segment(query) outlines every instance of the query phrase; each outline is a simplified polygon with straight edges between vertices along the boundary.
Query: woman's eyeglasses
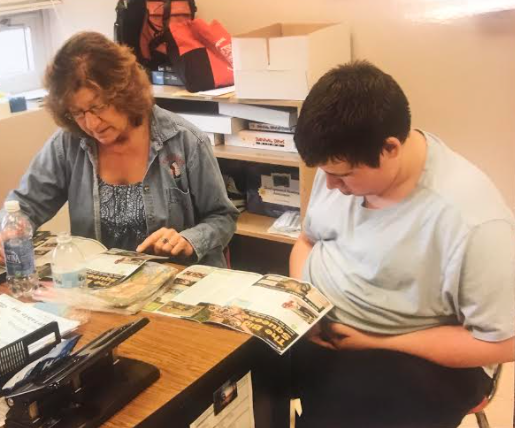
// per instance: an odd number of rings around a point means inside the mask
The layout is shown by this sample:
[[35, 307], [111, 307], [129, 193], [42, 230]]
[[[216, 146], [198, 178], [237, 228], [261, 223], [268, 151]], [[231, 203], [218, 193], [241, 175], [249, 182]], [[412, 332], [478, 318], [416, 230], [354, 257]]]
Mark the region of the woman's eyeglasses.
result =
[[65, 115], [69, 120], [80, 121], [85, 119], [87, 113], [93, 114], [95, 116], [100, 119], [102, 119], [101, 116], [107, 109], [109, 106], [109, 103], [95, 105], [90, 108], [86, 110], [76, 111], [70, 111]]

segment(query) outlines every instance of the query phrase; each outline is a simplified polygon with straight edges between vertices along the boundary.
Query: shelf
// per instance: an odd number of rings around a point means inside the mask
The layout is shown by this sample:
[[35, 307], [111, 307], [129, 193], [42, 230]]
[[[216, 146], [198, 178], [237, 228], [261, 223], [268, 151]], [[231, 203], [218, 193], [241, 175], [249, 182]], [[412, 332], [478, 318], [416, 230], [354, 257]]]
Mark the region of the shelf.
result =
[[297, 153], [277, 151], [262, 149], [257, 149], [234, 146], [229, 146], [221, 144], [223, 145], [212, 146], [215, 156], [219, 158], [229, 159], [260, 163], [286, 166], [299, 168], [301, 162], [300, 157]]
[[236, 234], [246, 236], [278, 242], [280, 242], [292, 245], [295, 243], [296, 239], [287, 236], [271, 234], [267, 232], [268, 228], [273, 224], [276, 219], [275, 218], [249, 213], [244, 211], [240, 216], [237, 222], [237, 227]]
[[260, 105], [280, 107], [289, 107], [299, 109], [302, 105], [302, 101], [288, 100], [273, 100], [251, 99], [239, 99], [232, 93], [218, 97], [213, 97], [203, 96], [193, 93], [187, 92], [183, 87], [160, 85], [153, 85], [153, 89], [154, 97], [159, 98], [178, 99], [185, 100], [230, 103]]

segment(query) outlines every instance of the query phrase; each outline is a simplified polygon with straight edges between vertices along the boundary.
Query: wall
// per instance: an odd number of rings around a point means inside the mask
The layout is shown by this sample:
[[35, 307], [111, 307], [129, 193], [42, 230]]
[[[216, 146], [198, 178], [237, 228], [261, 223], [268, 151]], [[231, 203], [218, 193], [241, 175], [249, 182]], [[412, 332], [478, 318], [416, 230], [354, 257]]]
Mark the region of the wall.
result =
[[[200, 16], [207, 20], [219, 19], [233, 35], [275, 22], [315, 22], [348, 21], [353, 29], [353, 58], [369, 60], [394, 76], [407, 93], [412, 106], [414, 126], [436, 133], [450, 146], [476, 164], [490, 176], [501, 191], [511, 207], [515, 209], [515, 54], [515, 12], [496, 12], [445, 21], [429, 21], [429, 15], [438, 11], [436, 7], [444, 3], [439, 0], [280, 0], [248, 0], [244, 1], [224, 0], [197, 0]], [[463, 1], [444, 0], [447, 5], [460, 6]], [[480, 5], [477, 0], [467, 3]], [[482, 3], [493, 5], [495, 0]]]
[[110, 37], [113, 37], [113, 29], [116, 16], [115, 11], [117, 0], [65, 0], [62, 5], [56, 7], [54, 11], [49, 12], [53, 34], [52, 40], [54, 48], [58, 48], [65, 40], [78, 31], [98, 31]]
[[[0, 182], [0, 203], [2, 203], [10, 190], [18, 187], [20, 179], [35, 155], [41, 148], [46, 140], [56, 131], [57, 127], [50, 116], [45, 110], [40, 109], [16, 114], [0, 120], [0, 170], [2, 174]], [[56, 231], [69, 230], [69, 222], [65, 206], [51, 222], [47, 223], [43, 229]]]

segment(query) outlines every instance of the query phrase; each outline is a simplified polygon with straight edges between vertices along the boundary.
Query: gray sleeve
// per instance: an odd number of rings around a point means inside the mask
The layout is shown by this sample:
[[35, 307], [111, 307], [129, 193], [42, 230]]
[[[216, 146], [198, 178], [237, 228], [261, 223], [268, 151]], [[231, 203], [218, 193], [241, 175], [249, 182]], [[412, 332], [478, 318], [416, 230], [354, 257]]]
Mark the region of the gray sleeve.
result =
[[461, 270], [459, 298], [459, 315], [463, 324], [477, 339], [494, 342], [505, 340], [515, 335], [515, 226], [510, 222], [503, 220], [494, 220], [476, 227], [472, 232], [468, 240]]
[[19, 200], [22, 211], [27, 214], [35, 229], [39, 228], [43, 224], [52, 218], [67, 201], [67, 185], [65, 165], [65, 157], [63, 145], [63, 132], [58, 130], [45, 144], [41, 150], [32, 161], [28, 169], [23, 176], [20, 182], [19, 187], [8, 194], [6, 200]]
[[218, 247], [222, 250], [228, 245], [236, 229], [236, 222], [239, 212], [228, 198], [222, 176], [216, 159], [208, 141], [207, 136], [203, 135], [194, 153], [188, 162], [187, 170], [196, 172], [188, 177], [191, 194], [199, 221], [196, 226], [182, 231], [180, 234], [190, 242], [200, 260], [210, 251]]

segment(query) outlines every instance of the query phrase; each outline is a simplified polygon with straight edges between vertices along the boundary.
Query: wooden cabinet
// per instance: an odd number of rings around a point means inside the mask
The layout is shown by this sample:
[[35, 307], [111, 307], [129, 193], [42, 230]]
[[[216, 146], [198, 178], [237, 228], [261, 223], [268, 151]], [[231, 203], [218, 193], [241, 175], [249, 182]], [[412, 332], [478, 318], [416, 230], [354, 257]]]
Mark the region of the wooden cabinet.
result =
[[[315, 169], [307, 167], [301, 160], [299, 155], [295, 153], [221, 145], [213, 146], [214, 155], [220, 159], [228, 159], [238, 161], [284, 166], [298, 168], [299, 172], [301, 209], [301, 218], [305, 215], [315, 173]], [[180, 100], [183, 106], [185, 101], [198, 102], [236, 103], [264, 106], [296, 108], [299, 113], [302, 105], [301, 101], [275, 100], [249, 100], [239, 99], [234, 96], [206, 97], [188, 93], [181, 88], [169, 86], [154, 86], [154, 96], [158, 99]], [[281, 235], [271, 234], [266, 231], [273, 223], [275, 218], [254, 214], [244, 211], [238, 221], [236, 234], [241, 236], [290, 245], [294, 245], [295, 239]], [[280, 250], [284, 253], [284, 247]]]

